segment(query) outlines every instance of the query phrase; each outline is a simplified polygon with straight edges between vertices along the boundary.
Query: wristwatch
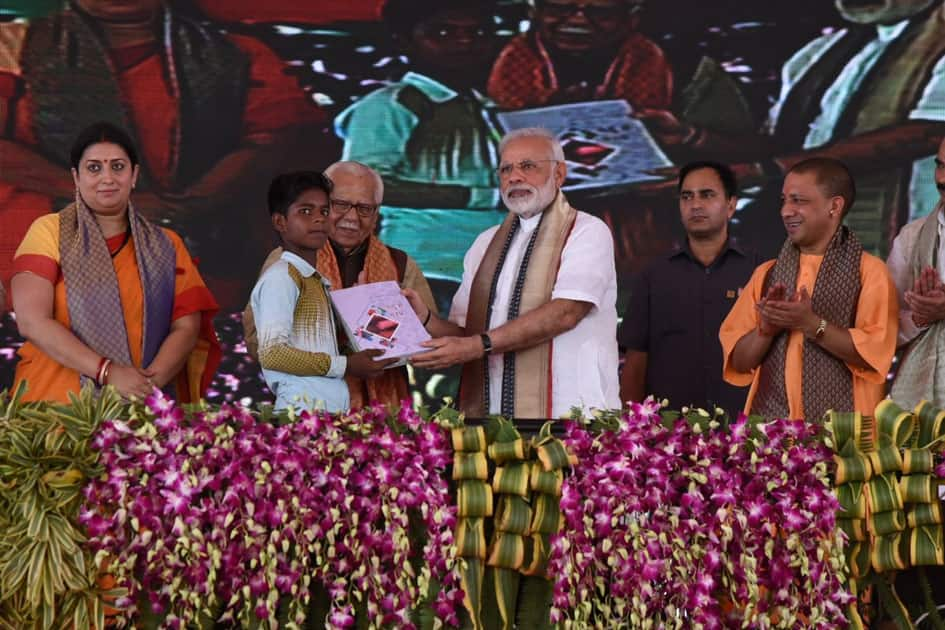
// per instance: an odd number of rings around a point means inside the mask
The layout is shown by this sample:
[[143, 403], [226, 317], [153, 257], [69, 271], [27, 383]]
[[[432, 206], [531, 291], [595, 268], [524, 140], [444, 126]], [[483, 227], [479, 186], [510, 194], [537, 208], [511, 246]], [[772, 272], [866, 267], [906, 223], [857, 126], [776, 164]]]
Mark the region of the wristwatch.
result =
[[826, 330], [827, 324], [827, 319], [821, 318], [818, 326], [814, 334], [814, 339], [817, 340], [821, 339], [824, 335]]
[[491, 339], [488, 334], [484, 333], [480, 333], [480, 338], [482, 342], [483, 348], [483, 356], [487, 356], [492, 352], [493, 347]]

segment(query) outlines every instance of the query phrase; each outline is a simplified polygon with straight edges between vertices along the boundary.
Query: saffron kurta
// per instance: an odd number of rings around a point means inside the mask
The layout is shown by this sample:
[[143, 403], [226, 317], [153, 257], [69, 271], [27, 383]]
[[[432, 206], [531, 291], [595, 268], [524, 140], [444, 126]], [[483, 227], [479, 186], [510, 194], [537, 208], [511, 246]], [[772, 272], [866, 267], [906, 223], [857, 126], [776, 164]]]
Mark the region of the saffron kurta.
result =
[[[853, 376], [854, 407], [865, 415], [872, 415], [875, 408], [885, 395], [885, 384], [895, 350], [898, 325], [898, 304], [895, 287], [883, 262], [877, 257], [863, 252], [860, 264], [861, 291], [858, 299], [854, 328], [849, 328], [855, 348], [870, 368], [865, 369], [847, 364]], [[761, 366], [748, 373], [736, 371], [731, 365], [732, 353], [739, 340], [758, 326], [759, 320], [756, 306], [760, 300], [765, 279], [775, 261], [771, 259], [758, 267], [721, 326], [719, 336], [723, 351], [723, 377], [728, 383], [739, 386], [751, 385], [744, 409], [749, 412], [758, 384]], [[785, 360], [785, 382], [790, 418], [803, 418], [803, 376], [802, 372], [804, 337], [802, 331], [790, 331]], [[818, 271], [823, 260], [821, 255], [801, 254], [797, 278], [796, 287], [805, 286], [811, 295], [814, 291]]]
[[[204, 283], [180, 237], [173, 231], [163, 228], [176, 251], [175, 290], [172, 320], [197, 312], [202, 314], [200, 335], [197, 345], [185, 367], [186, 384], [178, 381], [177, 397], [184, 401], [197, 399], [210, 383], [220, 359], [220, 350], [212, 324], [212, 318], [218, 309], [216, 302]], [[53, 317], [67, 329], [70, 325], [65, 282], [59, 263], [59, 214], [48, 214], [34, 221], [18, 249], [14, 259], [14, 273], [31, 272], [50, 281], [54, 286]], [[121, 246], [125, 238], [124, 234], [107, 239], [106, 244], [112, 253], [130, 351], [133, 364], [142, 368], [142, 340], [144, 332], [144, 299], [133, 239]], [[78, 392], [80, 388], [80, 374], [55, 361], [29, 340], [19, 350], [20, 359], [16, 369], [15, 382], [27, 380], [28, 390], [24, 399], [68, 402], [68, 392]]]

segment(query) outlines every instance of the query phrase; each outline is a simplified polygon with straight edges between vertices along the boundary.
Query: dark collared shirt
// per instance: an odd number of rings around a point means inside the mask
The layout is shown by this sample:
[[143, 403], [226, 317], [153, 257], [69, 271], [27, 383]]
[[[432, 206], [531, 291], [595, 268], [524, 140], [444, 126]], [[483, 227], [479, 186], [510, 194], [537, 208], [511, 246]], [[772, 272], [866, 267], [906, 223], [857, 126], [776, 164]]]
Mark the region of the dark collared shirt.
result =
[[748, 393], [748, 387], [733, 387], [722, 380], [723, 357], [718, 335], [721, 324], [761, 260], [755, 253], [745, 250], [729, 241], [715, 261], [706, 267], [693, 256], [688, 244], [656, 260], [633, 280], [629, 304], [618, 333], [620, 347], [648, 353], [645, 392], [669, 400], [670, 409], [679, 409], [683, 406], [697, 406], [711, 410], [716, 404], [726, 410], [733, 419], [742, 408]]
[[358, 281], [358, 276], [363, 269], [368, 247], [368, 239], [362, 242], [349, 253], [345, 253], [343, 249], [332, 241], [328, 240], [337, 261], [342, 282], [343, 288], [347, 288], [352, 286]]
[[[364, 267], [369, 247], [369, 240], [366, 239], [349, 253], [345, 253], [343, 249], [331, 240], [329, 242], [338, 264], [343, 287], [332, 287], [335, 288], [349, 288], [357, 283], [360, 274]], [[404, 251], [386, 245], [386, 247], [393, 260], [397, 273], [398, 282], [403, 284], [405, 276], [408, 256]]]

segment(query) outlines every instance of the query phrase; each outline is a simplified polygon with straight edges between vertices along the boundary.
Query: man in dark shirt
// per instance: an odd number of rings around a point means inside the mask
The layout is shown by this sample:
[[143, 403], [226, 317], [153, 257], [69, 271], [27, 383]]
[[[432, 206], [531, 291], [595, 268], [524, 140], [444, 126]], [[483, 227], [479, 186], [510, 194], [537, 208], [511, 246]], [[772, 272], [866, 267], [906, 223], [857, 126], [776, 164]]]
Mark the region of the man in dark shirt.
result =
[[747, 388], [730, 386], [722, 380], [722, 352], [718, 337], [720, 325], [760, 261], [754, 253], [745, 250], [728, 238], [728, 223], [736, 210], [736, 177], [726, 165], [710, 162], [693, 162], [681, 168], [678, 190], [681, 219], [687, 236], [683, 246], [654, 261], [633, 281], [629, 306], [618, 334], [619, 344], [627, 350], [621, 380], [622, 401], [639, 401], [649, 394], [668, 399], [670, 407], [696, 406], [711, 409], [718, 405], [731, 415], [737, 414], [744, 404]]

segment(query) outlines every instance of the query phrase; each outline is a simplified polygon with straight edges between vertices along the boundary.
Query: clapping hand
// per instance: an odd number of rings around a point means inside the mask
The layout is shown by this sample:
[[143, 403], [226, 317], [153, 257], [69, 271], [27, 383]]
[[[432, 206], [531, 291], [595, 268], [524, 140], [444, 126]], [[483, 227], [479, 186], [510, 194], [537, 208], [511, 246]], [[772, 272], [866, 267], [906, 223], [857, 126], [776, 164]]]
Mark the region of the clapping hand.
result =
[[913, 322], [918, 326], [924, 327], [941, 320], [945, 319], [945, 287], [935, 269], [931, 267], [926, 267], [915, 280], [912, 290], [904, 292], [904, 300], [912, 312]]
[[759, 325], [759, 333], [770, 336], [782, 330], [799, 330], [810, 336], [819, 327], [820, 317], [813, 312], [811, 298], [805, 286], [800, 287], [794, 294], [789, 296], [786, 287], [779, 283], [770, 288], [768, 296], [758, 305], [761, 315]]
[[776, 283], [768, 289], [767, 293], [759, 302], [756, 307], [759, 313], [758, 333], [767, 337], [772, 337], [776, 335], [781, 331], [781, 327], [775, 325], [772, 320], [768, 307], [769, 303], [782, 301], [785, 300], [787, 292], [786, 286], [782, 283]]

